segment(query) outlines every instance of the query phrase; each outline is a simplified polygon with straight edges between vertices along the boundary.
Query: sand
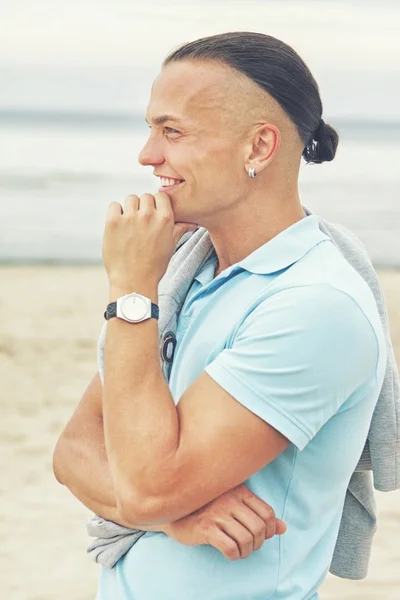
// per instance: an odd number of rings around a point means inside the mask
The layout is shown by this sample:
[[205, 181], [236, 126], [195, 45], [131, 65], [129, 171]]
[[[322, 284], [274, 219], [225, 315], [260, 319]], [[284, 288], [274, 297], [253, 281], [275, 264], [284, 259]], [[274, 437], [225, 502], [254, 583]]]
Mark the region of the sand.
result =
[[[87, 538], [84, 525], [89, 513], [64, 487], [57, 484], [52, 473], [52, 452], [58, 436], [96, 370], [96, 342], [103, 320], [102, 316], [108, 296], [107, 280], [102, 267], [4, 267], [0, 268], [1, 297], [0, 302], [0, 405], [2, 414], [0, 433], [0, 598], [6, 600], [94, 600], [98, 569], [86, 555]], [[362, 583], [328, 577], [321, 591], [321, 600], [379, 600], [400, 599], [400, 492], [387, 494], [376, 494], [379, 510], [379, 529], [375, 538], [369, 576]], [[379, 273], [388, 303], [393, 342], [400, 360], [400, 272], [386, 271]]]

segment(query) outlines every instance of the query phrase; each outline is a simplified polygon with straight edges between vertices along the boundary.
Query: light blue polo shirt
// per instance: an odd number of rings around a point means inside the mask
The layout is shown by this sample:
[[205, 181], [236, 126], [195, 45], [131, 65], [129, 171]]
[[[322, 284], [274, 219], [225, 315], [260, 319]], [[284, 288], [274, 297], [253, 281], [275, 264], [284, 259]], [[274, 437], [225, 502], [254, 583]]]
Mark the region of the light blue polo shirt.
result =
[[102, 568], [97, 600], [317, 600], [319, 588], [327, 573], [336, 541], [347, 485], [363, 450], [374, 408], [382, 385], [386, 362], [386, 350], [383, 330], [372, 293], [366, 283], [347, 262], [329, 238], [320, 231], [317, 217], [309, 215], [213, 278], [216, 259], [214, 251], [194, 279], [179, 317], [175, 355], [170, 378], [170, 388], [176, 404], [190, 385], [204, 370], [239, 403], [284, 434], [292, 442], [284, 453], [243, 483], [274, 508], [276, 515], [287, 523], [287, 533], [269, 540], [248, 558], [230, 562], [212, 546], [186, 547], [162, 533], [146, 533], [112, 569]]

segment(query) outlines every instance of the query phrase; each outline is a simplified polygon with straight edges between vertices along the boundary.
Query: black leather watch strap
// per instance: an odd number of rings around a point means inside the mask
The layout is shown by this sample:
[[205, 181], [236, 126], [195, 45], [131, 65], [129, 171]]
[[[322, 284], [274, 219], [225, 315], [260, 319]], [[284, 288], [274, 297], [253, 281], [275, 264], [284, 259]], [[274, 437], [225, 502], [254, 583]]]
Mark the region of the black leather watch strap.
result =
[[116, 302], [113, 302], [108, 304], [105, 312], [104, 313], [104, 317], [107, 321], [108, 320], [113, 317], [116, 317], [116, 306], [117, 306]]
[[[108, 320], [113, 317], [116, 317], [116, 313], [117, 303], [115, 302], [111, 302], [113, 303], [108, 304], [106, 311], [104, 313], [104, 317], [107, 321]], [[159, 315], [159, 308], [156, 304], [152, 303], [151, 304], [151, 317], [157, 319], [158, 321]]]

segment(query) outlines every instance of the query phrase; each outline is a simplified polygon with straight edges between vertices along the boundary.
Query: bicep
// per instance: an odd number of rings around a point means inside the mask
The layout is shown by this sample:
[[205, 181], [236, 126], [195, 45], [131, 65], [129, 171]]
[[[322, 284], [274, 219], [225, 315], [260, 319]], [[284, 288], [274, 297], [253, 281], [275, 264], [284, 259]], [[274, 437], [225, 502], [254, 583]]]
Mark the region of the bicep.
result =
[[176, 519], [190, 513], [251, 476], [272, 461], [292, 443], [302, 450], [352, 393], [375, 373], [377, 352], [375, 336], [368, 321], [355, 303], [343, 293], [324, 289], [290, 291], [259, 306], [241, 326], [231, 347], [224, 349], [183, 394], [177, 406], [180, 424], [180, 442], [174, 461], [166, 461], [161, 481], [155, 483], [159, 492], [159, 511], [170, 511]]
[[241, 483], [247, 479], [277, 457], [290, 443], [279, 431], [246, 407], [205, 372], [204, 372], [183, 395], [178, 405], [181, 430], [180, 442], [177, 453], [178, 463], [181, 455], [182, 464], [186, 464], [188, 479], [187, 490], [195, 483], [200, 484], [202, 479], [208, 484], [203, 487], [205, 498], [198, 497], [201, 506]]
[[282, 434], [238, 402], [205, 372], [183, 394], [177, 407], [180, 424], [180, 442], [174, 458], [174, 462], [165, 464], [153, 490], [149, 490], [149, 495], [153, 500], [150, 509], [149, 519], [160, 522], [180, 519], [198, 509], [244, 481], [271, 461], [287, 448], [289, 442]]
[[371, 324], [355, 301], [345, 293], [325, 285], [317, 285], [286, 290], [258, 306], [239, 330], [232, 347], [224, 350], [206, 368], [206, 372], [244, 405], [287, 437], [299, 450], [303, 450], [324, 425], [356, 391], [375, 378], [378, 354], [377, 338]]

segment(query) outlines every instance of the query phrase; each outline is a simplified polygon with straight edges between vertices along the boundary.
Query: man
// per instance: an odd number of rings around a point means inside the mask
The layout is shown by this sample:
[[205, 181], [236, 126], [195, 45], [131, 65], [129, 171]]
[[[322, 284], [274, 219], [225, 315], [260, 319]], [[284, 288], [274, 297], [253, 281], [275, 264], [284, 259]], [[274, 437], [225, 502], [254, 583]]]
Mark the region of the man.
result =
[[[156, 599], [215, 600], [273, 599], [315, 600], [332, 558], [346, 490], [364, 446], [386, 367], [385, 340], [372, 291], [320, 230], [316, 216], [306, 216], [298, 194], [298, 176], [301, 158], [316, 163], [334, 159], [339, 136], [322, 119], [322, 106], [316, 82], [298, 54], [278, 40], [261, 34], [232, 33], [194, 41], [170, 54], [153, 86], [146, 117], [152, 132], [139, 157], [140, 164], [152, 166], [162, 185], [158, 194], [129, 195], [124, 204], [111, 203], [107, 216], [103, 245], [103, 259], [110, 285], [103, 389], [96, 375], [60, 440], [54, 458], [56, 476], [90, 509], [109, 520], [148, 531], [112, 569], [102, 569], [97, 600], [152, 600]], [[215, 251], [194, 279], [179, 317], [176, 353], [168, 385], [160, 368], [157, 328], [158, 287], [180, 237], [194, 226], [208, 229]], [[240, 508], [218, 528], [224, 540], [196, 535], [196, 520], [184, 522], [231, 491], [244, 494]], [[289, 525], [286, 532], [283, 524], [265, 512], [267, 503]], [[142, 302], [150, 306], [152, 318], [140, 319]], [[243, 545], [243, 527], [256, 533]], [[184, 533], [173, 534], [173, 524], [182, 521]]]

